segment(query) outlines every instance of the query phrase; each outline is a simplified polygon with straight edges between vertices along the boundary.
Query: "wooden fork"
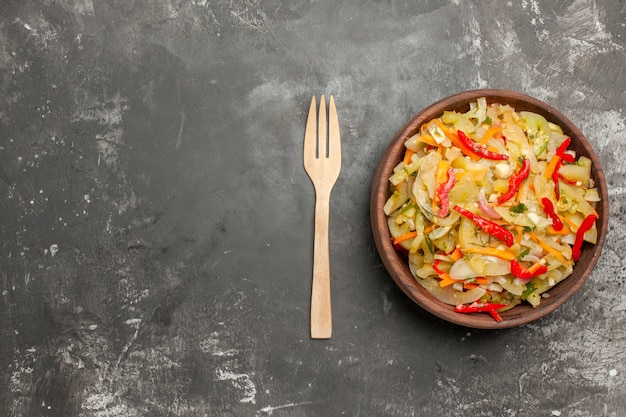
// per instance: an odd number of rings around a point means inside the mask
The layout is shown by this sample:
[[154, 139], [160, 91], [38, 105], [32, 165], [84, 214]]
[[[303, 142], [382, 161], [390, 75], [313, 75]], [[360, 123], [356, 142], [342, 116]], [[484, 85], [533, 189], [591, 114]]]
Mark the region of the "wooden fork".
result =
[[311, 337], [315, 339], [327, 339], [331, 337], [332, 331], [332, 322], [330, 288], [329, 235], [329, 207], [331, 191], [339, 175], [341, 166], [341, 147], [339, 126], [337, 113], [333, 96], [330, 95], [328, 133], [327, 137], [326, 108], [325, 96], [320, 97], [319, 117], [316, 117], [316, 98], [312, 98], [306, 126], [304, 142], [304, 166], [314, 186], [316, 195], [315, 210], [315, 227], [313, 277], [311, 301]]

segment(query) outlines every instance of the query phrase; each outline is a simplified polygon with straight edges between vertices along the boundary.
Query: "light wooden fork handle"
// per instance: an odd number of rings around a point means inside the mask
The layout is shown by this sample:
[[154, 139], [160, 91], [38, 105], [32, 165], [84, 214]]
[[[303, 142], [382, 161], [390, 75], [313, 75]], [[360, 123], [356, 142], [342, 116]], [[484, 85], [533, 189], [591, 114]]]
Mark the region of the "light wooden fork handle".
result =
[[317, 339], [326, 339], [331, 338], [332, 330], [331, 300], [330, 281], [329, 240], [329, 211], [330, 193], [321, 192], [316, 196], [315, 209], [314, 257], [311, 303], [311, 337]]

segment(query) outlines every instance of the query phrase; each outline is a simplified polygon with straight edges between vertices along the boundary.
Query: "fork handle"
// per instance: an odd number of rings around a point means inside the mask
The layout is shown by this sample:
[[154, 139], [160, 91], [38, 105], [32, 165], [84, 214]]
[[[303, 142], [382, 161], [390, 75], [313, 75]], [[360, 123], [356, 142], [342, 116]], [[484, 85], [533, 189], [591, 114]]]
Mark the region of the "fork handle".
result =
[[311, 337], [314, 339], [331, 339], [332, 329], [330, 282], [329, 239], [329, 195], [323, 194], [316, 197], [315, 210], [314, 256], [311, 304]]

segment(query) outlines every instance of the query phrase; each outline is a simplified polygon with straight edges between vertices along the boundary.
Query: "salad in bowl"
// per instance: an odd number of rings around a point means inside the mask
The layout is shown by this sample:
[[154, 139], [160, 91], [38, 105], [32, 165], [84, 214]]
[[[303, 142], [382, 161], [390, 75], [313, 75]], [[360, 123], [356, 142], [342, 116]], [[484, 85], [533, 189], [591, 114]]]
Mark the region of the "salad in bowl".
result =
[[540, 113], [484, 96], [476, 96], [462, 109], [443, 110], [440, 114], [423, 120], [401, 139], [402, 145], [395, 150], [400, 156], [388, 172], [384, 204], [379, 200], [388, 232], [389, 244], [405, 263], [412, 279], [433, 298], [446, 305], [457, 315], [476, 316], [463, 313], [486, 313], [494, 323], [501, 323], [505, 312], [524, 306], [529, 310], [539, 309], [550, 296], [550, 290], [572, 275], [584, 247], [600, 243], [599, 228], [604, 222], [602, 217], [605, 188], [603, 180], [598, 185], [594, 176], [597, 170], [592, 159], [572, 143], [572, 135], [557, 122], [553, 122]]

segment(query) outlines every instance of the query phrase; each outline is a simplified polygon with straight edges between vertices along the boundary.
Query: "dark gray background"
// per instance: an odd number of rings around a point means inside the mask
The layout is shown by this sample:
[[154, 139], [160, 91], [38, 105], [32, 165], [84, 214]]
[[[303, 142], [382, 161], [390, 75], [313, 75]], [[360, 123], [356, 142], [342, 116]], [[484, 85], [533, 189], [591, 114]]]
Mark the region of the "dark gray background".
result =
[[[421, 1], [99, 0], [1, 1], [0, 14], [0, 416], [238, 416], [626, 416], [626, 323], [624, 181], [626, 170], [626, 3], [622, 0]], [[474, 88], [507, 88], [541, 98], [565, 114], [585, 132], [604, 165], [610, 193], [611, 217], [607, 245], [594, 272], [578, 294], [549, 317], [526, 326], [505, 331], [475, 331], [447, 324], [422, 311], [397, 289], [380, 262], [371, 238], [368, 202], [373, 171], [390, 138], [414, 112], [447, 95]], [[302, 166], [303, 133], [310, 96], [333, 93], [337, 101], [343, 142], [343, 170], [332, 194], [331, 237], [334, 334], [329, 341], [311, 341], [308, 328], [311, 272], [314, 190]]]

